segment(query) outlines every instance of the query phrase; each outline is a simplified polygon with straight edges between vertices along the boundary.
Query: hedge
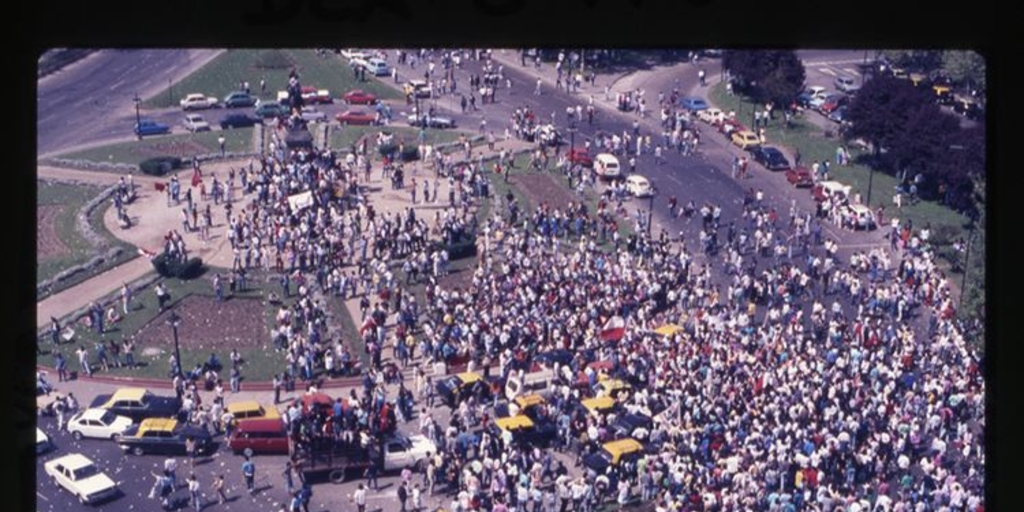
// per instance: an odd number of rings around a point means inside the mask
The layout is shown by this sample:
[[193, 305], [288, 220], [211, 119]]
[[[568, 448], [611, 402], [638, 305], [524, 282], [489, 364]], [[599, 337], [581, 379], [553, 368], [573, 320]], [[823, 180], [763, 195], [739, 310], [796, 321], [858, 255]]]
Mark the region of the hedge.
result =
[[182, 168], [183, 162], [181, 158], [172, 156], [153, 157], [143, 161], [139, 165], [141, 172], [148, 175], [158, 176], [162, 176], [171, 171]]
[[[417, 161], [419, 157], [419, 151], [416, 146], [406, 145], [402, 151], [400, 161], [405, 162]], [[394, 144], [389, 144], [385, 145], [379, 146], [378, 151], [383, 156], [392, 156], [398, 153], [398, 145]]]
[[194, 257], [184, 262], [177, 259], [171, 259], [165, 254], [161, 253], [152, 259], [152, 263], [157, 272], [163, 277], [172, 278], [176, 278], [186, 280], [198, 277], [202, 274], [204, 269], [202, 259], [198, 257]]

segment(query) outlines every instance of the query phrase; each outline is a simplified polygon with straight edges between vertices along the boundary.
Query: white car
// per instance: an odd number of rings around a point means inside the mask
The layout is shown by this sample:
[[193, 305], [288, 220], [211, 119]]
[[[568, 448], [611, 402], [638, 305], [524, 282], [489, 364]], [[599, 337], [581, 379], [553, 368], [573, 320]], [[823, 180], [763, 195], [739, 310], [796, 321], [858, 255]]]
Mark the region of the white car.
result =
[[194, 133], [202, 131], [210, 131], [211, 129], [209, 124], [201, 114], [191, 113], [186, 115], [183, 124], [188, 131]]
[[627, 192], [636, 197], [649, 197], [654, 195], [654, 189], [649, 180], [642, 176], [634, 174], [627, 177], [625, 183], [625, 185]]
[[387, 439], [385, 443], [384, 470], [388, 471], [414, 467], [418, 471], [423, 470], [429, 462], [426, 457], [437, 454], [437, 447], [434, 442], [422, 435], [405, 436], [398, 434]]
[[75, 414], [68, 422], [67, 429], [77, 441], [84, 437], [106, 439], [112, 439], [121, 434], [131, 426], [133, 422], [129, 417], [116, 415], [107, 409], [95, 408], [90, 408]]
[[72, 494], [83, 504], [90, 504], [117, 494], [117, 484], [97, 468], [93, 461], [81, 454], [71, 454], [45, 462], [44, 467], [45, 471], [56, 485], [62, 487]]
[[300, 114], [302, 119], [306, 121], [317, 122], [326, 122], [327, 117], [325, 113], [319, 110], [314, 107], [307, 106], [303, 106]]
[[47, 451], [52, 447], [50, 440], [46, 433], [37, 427], [36, 430], [36, 453], [39, 454], [45, 453]]
[[219, 104], [217, 97], [208, 96], [198, 93], [190, 93], [180, 100], [179, 104], [183, 110], [193, 110], [214, 108]]
[[365, 65], [368, 72], [369, 72], [375, 76], [385, 76], [391, 74], [391, 69], [385, 60], [378, 58], [368, 58]]
[[834, 84], [837, 90], [849, 94], [856, 92], [860, 87], [854, 78], [846, 76], [839, 76], [834, 80]]
[[714, 125], [722, 122], [726, 116], [722, 110], [717, 108], [710, 108], [698, 111], [697, 115], [698, 119], [706, 123]]
[[617, 157], [609, 153], [599, 153], [594, 159], [594, 169], [597, 176], [607, 179], [619, 178], [621, 175], [621, 169], [619, 161]]
[[356, 49], [349, 48], [347, 49], [342, 49], [340, 52], [341, 56], [350, 60], [357, 59], [365, 59], [369, 58], [369, 53]]

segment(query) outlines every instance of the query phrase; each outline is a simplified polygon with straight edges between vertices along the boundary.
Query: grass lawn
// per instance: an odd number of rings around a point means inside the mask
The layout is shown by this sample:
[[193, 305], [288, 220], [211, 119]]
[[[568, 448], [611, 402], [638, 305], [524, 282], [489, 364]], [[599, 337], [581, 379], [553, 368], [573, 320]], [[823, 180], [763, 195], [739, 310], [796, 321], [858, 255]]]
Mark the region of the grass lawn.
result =
[[[329, 147], [337, 151], [346, 150], [354, 144], [365, 135], [370, 138], [370, 148], [374, 147], [377, 133], [381, 131], [386, 131], [394, 134], [394, 139], [396, 143], [404, 141], [407, 145], [418, 145], [420, 132], [418, 128], [398, 126], [342, 126], [332, 122], [329, 132]], [[424, 133], [426, 143], [432, 145], [448, 143], [458, 140], [460, 132], [452, 130], [428, 129]], [[374, 152], [375, 157], [379, 157], [379, 153]]]
[[[252, 128], [238, 128], [230, 130], [217, 130], [192, 134], [187, 133], [146, 138], [141, 141], [135, 140], [97, 147], [60, 155], [59, 158], [115, 163], [137, 164], [146, 159], [159, 156], [176, 156], [187, 159], [197, 154], [215, 153], [219, 151], [218, 137], [222, 134], [225, 138], [225, 149], [229, 152], [252, 152]], [[208, 120], [213, 121], [215, 116], [208, 115]]]
[[[37, 191], [37, 204], [41, 210], [47, 207], [62, 207], [53, 222], [54, 235], [67, 247], [69, 252], [57, 255], [47, 256], [37, 251], [37, 280], [42, 281], [53, 277], [58, 273], [75, 265], [83, 264], [96, 254], [95, 249], [78, 231], [76, 219], [78, 213], [85, 204], [101, 192], [102, 188], [82, 185], [50, 184], [39, 181]], [[90, 223], [99, 234], [116, 245], [123, 247], [125, 251], [117, 258], [93, 270], [81, 272], [52, 289], [49, 293], [54, 293], [72, 286], [138, 256], [132, 245], [119, 241], [109, 233], [103, 223], [103, 219], [106, 209], [110, 207], [109, 203], [95, 209], [90, 217]]]
[[[779, 116], [767, 130], [767, 137], [771, 144], [781, 146], [793, 151], [800, 150], [802, 163], [809, 167], [812, 162], [828, 160], [830, 178], [852, 186], [853, 193], [861, 193], [862, 201], [867, 202], [869, 181], [871, 185], [871, 208], [886, 207], [885, 218], [891, 218], [895, 215], [903, 221], [911, 221], [914, 226], [923, 226], [930, 222], [933, 228], [945, 225], [960, 229], [966, 220], [962, 215], [935, 202], [921, 201], [914, 205], [904, 205], [903, 209], [896, 213], [892, 198], [897, 182], [895, 177], [880, 171], [871, 172], [870, 166], [857, 163], [859, 156], [866, 156], [866, 151], [851, 145], [847, 145], [853, 158], [850, 167], [835, 166], [835, 150], [843, 141], [838, 138], [825, 138], [823, 129], [806, 119], [796, 117], [793, 128], [787, 129]], [[741, 122], [750, 125], [752, 102], [742, 101], [740, 96], [726, 94], [724, 85], [720, 83], [712, 88], [708, 98], [714, 105], [726, 112], [735, 111]], [[805, 112], [803, 116], [818, 116], [813, 112]]]
[[181, 98], [190, 93], [200, 93], [221, 99], [229, 93], [239, 89], [239, 82], [248, 81], [252, 93], [260, 97], [260, 79], [266, 80], [266, 93], [262, 98], [276, 99], [277, 91], [286, 90], [289, 72], [294, 68], [298, 73], [301, 84], [329, 90], [332, 97], [339, 97], [349, 90], [358, 88], [372, 93], [383, 99], [397, 99], [402, 97], [399, 92], [369, 76], [366, 82], [360, 82], [355, 79], [351, 70], [340, 57], [330, 54], [325, 57], [318, 57], [315, 51], [308, 49], [230, 49], [187, 77], [147, 99], [142, 105], [146, 108], [176, 107]]
[[[273, 351], [269, 338], [258, 346], [238, 349], [246, 363], [243, 369], [244, 378], [250, 381], [268, 381], [284, 368], [284, 354]], [[136, 309], [115, 326], [114, 331], [105, 333], [106, 339], [121, 339], [121, 335], [129, 335], [137, 332], [159, 314], [156, 297], [152, 286], [137, 292], [133, 300]], [[167, 356], [173, 351], [173, 346], [168, 346], [164, 354], [157, 356], [142, 355], [142, 350], [136, 349], [135, 360], [142, 365], [133, 370], [111, 367], [109, 374], [150, 378], [166, 378], [170, 369]], [[209, 269], [201, 277], [191, 280], [165, 279], [164, 283], [172, 299], [167, 306], [172, 307], [192, 295], [212, 296]], [[247, 283], [247, 291], [234, 293], [234, 297], [253, 298], [263, 298], [266, 290], [272, 290], [276, 283], [266, 283], [262, 276], [253, 276]], [[183, 343], [181, 347], [182, 369], [187, 370], [193, 368], [196, 364], [208, 360], [210, 349], [188, 349]], [[76, 330], [76, 343], [90, 348], [90, 356], [95, 364], [91, 348], [100, 338], [95, 332], [80, 326]], [[73, 368], [77, 369], [73, 345], [62, 345], [62, 350]], [[48, 342], [43, 345], [44, 353], [38, 356], [41, 364], [52, 365], [52, 358], [49, 351], [52, 347]], [[277, 306], [267, 306], [267, 321], [272, 322], [277, 311]], [[223, 362], [227, 362], [228, 349], [217, 352]], [[294, 298], [284, 301], [290, 305]]]

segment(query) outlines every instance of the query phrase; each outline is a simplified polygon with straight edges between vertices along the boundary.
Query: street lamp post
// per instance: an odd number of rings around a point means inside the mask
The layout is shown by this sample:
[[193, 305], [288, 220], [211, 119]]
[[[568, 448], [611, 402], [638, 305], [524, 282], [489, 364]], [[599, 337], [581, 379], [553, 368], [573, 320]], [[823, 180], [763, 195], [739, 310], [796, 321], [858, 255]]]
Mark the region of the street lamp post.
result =
[[174, 370], [177, 376], [182, 376], [182, 363], [180, 355], [180, 351], [178, 333], [178, 328], [181, 318], [177, 315], [176, 311], [172, 310], [168, 319], [167, 318], [167, 323], [171, 326], [173, 335], [175, 354], [176, 364]]
[[136, 93], [133, 99], [135, 105], [136, 117], [136, 131], [138, 140], [142, 140], [141, 125], [140, 106], [141, 100], [137, 92]]

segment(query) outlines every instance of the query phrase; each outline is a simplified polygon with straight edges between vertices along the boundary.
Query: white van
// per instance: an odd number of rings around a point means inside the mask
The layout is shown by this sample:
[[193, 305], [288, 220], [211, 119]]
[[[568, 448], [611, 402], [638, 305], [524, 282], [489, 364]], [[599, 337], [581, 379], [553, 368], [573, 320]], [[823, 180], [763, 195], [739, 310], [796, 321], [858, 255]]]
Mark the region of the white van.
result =
[[505, 396], [507, 400], [512, 401], [519, 396], [529, 394], [548, 394], [552, 389], [556, 381], [556, 372], [552, 369], [543, 369], [537, 372], [525, 373], [521, 370], [517, 372], [513, 372], [506, 380], [505, 389]]
[[391, 70], [387, 63], [383, 59], [377, 58], [371, 58], [364, 61], [366, 62], [365, 66], [368, 72], [369, 72], [376, 76], [386, 76], [391, 74]]
[[594, 159], [594, 168], [596, 173], [599, 177], [612, 179], [621, 177], [621, 170], [619, 161], [616, 156], [608, 153], [599, 153]]

